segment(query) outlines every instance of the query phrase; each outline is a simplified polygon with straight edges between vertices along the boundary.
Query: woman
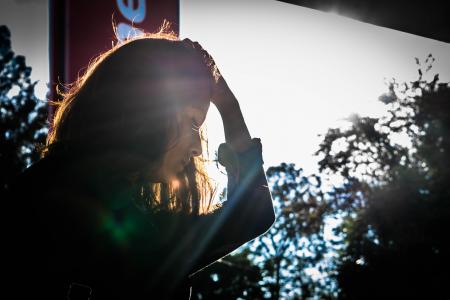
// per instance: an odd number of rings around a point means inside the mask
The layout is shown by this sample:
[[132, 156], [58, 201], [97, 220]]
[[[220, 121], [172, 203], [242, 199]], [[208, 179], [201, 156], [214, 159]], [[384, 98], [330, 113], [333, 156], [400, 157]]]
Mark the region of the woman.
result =
[[[8, 286], [18, 298], [43, 296], [47, 298], [138, 299], [153, 297], [161, 298], [188, 299], [190, 291], [189, 278], [196, 272], [268, 230], [274, 220], [272, 201], [262, 165], [260, 140], [251, 138], [236, 100], [208, 53], [197, 43], [186, 39], [181, 41], [169, 33], [162, 31], [125, 42], [100, 56], [66, 94], [56, 114], [43, 158], [24, 172], [9, 189], [7, 205], [8, 221], [5, 269], [9, 277]], [[228, 174], [228, 197], [221, 207], [211, 206], [214, 190], [202, 168], [202, 144], [200, 131], [211, 102], [217, 107], [223, 120], [226, 142], [219, 147], [219, 162], [225, 166]]]

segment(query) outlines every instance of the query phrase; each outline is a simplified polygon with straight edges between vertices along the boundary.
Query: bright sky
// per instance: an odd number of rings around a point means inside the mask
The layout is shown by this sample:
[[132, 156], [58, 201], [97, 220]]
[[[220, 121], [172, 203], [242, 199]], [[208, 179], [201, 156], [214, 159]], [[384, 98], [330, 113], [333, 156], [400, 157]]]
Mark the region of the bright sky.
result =
[[[423, 59], [431, 52], [436, 59], [433, 70], [441, 75], [441, 80], [450, 81], [450, 45], [445, 43], [340, 17], [332, 13], [326, 13], [271, 0], [180, 0], [181, 10], [181, 37], [188, 37], [199, 42], [212, 54], [229, 85], [239, 100], [251, 134], [263, 140], [265, 168], [284, 162], [294, 162], [308, 173], [316, 171], [316, 161], [312, 156], [321, 139], [316, 136], [353, 112], [365, 115], [375, 115], [380, 113], [381, 106], [377, 100], [378, 96], [386, 91], [385, 79], [395, 77], [400, 80], [413, 80], [417, 78], [417, 69], [413, 57]], [[48, 77], [48, 12], [46, 0], [7, 0], [0, 3], [0, 24], [7, 24], [12, 32], [12, 43], [15, 52], [26, 56], [28, 64], [33, 67], [32, 79], [41, 81], [37, 87], [38, 96], [44, 99]], [[212, 152], [224, 140], [219, 114], [212, 109], [207, 120], [210, 144]]]
[[[316, 136], [353, 112], [365, 115], [380, 114], [382, 106], [377, 99], [386, 89], [385, 78], [395, 77], [402, 80], [413, 80], [418, 77], [414, 57], [424, 58], [431, 52], [437, 60], [432, 70], [441, 74], [441, 79], [450, 80], [450, 45], [445, 43], [368, 24], [335, 15], [275, 1], [263, 0], [217, 1], [181, 0], [181, 36], [197, 40], [211, 53], [228, 83], [238, 99], [252, 135], [262, 138], [266, 167], [285, 162], [294, 162], [308, 171], [315, 171], [317, 161], [310, 156], [317, 149], [320, 139]], [[208, 125], [211, 143], [221, 130], [217, 114], [210, 114]]]

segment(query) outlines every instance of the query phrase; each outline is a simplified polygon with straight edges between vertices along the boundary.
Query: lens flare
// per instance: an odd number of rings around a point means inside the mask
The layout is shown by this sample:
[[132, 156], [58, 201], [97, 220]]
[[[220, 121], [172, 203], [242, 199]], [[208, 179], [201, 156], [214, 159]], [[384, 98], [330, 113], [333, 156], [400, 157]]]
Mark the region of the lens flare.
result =
[[172, 185], [174, 189], [178, 189], [180, 185], [179, 181], [177, 180], [173, 180], [172, 183]]

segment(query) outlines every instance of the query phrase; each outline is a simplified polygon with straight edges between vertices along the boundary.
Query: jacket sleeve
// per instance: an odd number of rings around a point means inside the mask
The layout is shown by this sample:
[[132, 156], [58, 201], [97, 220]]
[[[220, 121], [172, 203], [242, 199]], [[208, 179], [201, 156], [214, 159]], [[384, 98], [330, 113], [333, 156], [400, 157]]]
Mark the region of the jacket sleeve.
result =
[[184, 229], [183, 240], [188, 249], [186, 258], [190, 267], [190, 274], [194, 273], [223, 257], [247, 242], [266, 232], [271, 226], [275, 219], [271, 196], [263, 167], [262, 152], [262, 147], [259, 139], [253, 139], [251, 145], [246, 151], [239, 153], [235, 152], [228, 144], [221, 144], [218, 151], [219, 161], [227, 169], [228, 183], [227, 199], [222, 207], [209, 215], [193, 216], [189, 217]]

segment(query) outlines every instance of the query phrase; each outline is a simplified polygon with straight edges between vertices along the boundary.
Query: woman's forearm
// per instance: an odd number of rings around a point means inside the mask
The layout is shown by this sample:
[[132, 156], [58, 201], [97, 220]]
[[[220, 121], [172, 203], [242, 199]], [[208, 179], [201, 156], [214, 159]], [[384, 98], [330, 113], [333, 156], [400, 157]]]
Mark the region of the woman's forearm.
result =
[[241, 111], [240, 106], [237, 100], [229, 88], [228, 88], [220, 94], [220, 101], [216, 101], [216, 105], [220, 114], [222, 118], [224, 128], [225, 138], [226, 142], [237, 152], [241, 152], [247, 149], [251, 140], [251, 136], [249, 132]]
[[[236, 213], [242, 215], [242, 218], [234, 218], [235, 220], [240, 219], [249, 231], [249, 235], [255, 237], [265, 231], [274, 221], [274, 214], [272, 200], [264, 170], [257, 157], [254, 157], [254, 163], [252, 158], [240, 167], [239, 181], [230, 200], [233, 204]], [[221, 97], [229, 97], [220, 99], [216, 104], [221, 115], [223, 122], [226, 142], [238, 153], [246, 152], [252, 145], [252, 141], [237, 100], [228, 88], [225, 93], [221, 93]]]

